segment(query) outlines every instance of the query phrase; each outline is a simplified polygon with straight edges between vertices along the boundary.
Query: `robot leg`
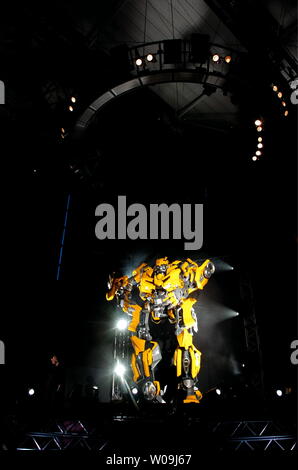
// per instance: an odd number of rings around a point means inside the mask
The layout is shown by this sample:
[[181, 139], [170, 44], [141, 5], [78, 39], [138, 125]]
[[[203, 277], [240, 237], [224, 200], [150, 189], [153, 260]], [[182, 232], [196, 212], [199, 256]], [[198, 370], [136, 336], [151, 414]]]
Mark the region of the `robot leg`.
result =
[[179, 345], [176, 350], [174, 356], [174, 364], [176, 367], [177, 375], [180, 379], [179, 388], [184, 390], [186, 392], [186, 396], [183, 403], [199, 403], [202, 396], [201, 392], [196, 388], [197, 376], [200, 370], [201, 354], [199, 350], [192, 344], [192, 334], [185, 328], [177, 337]]
[[164, 402], [160, 394], [160, 383], [155, 378], [155, 369], [161, 358], [161, 352], [158, 343], [154, 341], [149, 341], [135, 336], [131, 336], [131, 340], [134, 350], [132, 357], [131, 363], [133, 374], [133, 380], [138, 388], [147, 400], [152, 400], [162, 402]]
[[155, 369], [162, 357], [160, 348], [158, 343], [152, 340], [149, 330], [148, 322], [149, 314], [149, 310], [145, 308], [136, 314], [129, 327], [131, 334], [131, 341], [134, 351], [132, 355], [131, 364], [133, 375], [133, 380], [138, 388], [147, 400], [153, 400], [159, 402], [164, 402], [160, 393], [160, 383], [155, 378]]

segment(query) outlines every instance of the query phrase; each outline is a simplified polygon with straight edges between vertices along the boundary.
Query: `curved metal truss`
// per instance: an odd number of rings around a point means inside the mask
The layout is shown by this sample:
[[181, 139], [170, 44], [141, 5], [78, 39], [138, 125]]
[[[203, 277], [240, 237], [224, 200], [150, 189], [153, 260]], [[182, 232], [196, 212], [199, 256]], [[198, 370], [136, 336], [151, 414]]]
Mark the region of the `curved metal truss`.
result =
[[[175, 41], [181, 41], [181, 49], [180, 54], [167, 61], [165, 54], [165, 43], [170, 41], [160, 41], [141, 44], [133, 48], [124, 48], [117, 57], [120, 66], [129, 71], [133, 78], [107, 91], [89, 105], [85, 111], [76, 122], [72, 136], [75, 139], [80, 138], [85, 131], [89, 126], [98, 112], [107, 105], [124, 94], [135, 91], [143, 87], [174, 82], [192, 83], [201, 84], [210, 89], [210, 94], [218, 88], [223, 88], [229, 71], [229, 64], [224, 61], [218, 53], [218, 62], [223, 61], [220, 71], [212, 59], [214, 54], [206, 53], [199, 62], [195, 56], [194, 58], [190, 40], [172, 40]], [[210, 47], [214, 47], [218, 50], [227, 51], [223, 54], [230, 54], [227, 56], [234, 60], [239, 56], [240, 52], [235, 50], [228, 49], [217, 44], [208, 44], [208, 51], [210, 51]], [[148, 55], [152, 56], [152, 60], [148, 61]], [[141, 65], [137, 65], [137, 60], [141, 61]]]

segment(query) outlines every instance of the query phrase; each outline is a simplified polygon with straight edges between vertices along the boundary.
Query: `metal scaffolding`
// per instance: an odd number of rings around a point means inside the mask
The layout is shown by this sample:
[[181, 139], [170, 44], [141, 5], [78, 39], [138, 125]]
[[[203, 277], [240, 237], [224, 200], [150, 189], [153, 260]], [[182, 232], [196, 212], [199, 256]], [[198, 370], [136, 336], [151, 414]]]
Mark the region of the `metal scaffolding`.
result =
[[[114, 362], [115, 366], [118, 361], [122, 364], [127, 366], [128, 370], [130, 367], [129, 361], [131, 353], [130, 351], [131, 345], [129, 338], [129, 332], [126, 330], [120, 330], [116, 329], [115, 331], [114, 346], [113, 354]], [[111, 401], [120, 401], [124, 398], [123, 391], [123, 384], [121, 378], [117, 374], [113, 373], [112, 382]]]
[[257, 324], [254, 304], [253, 293], [251, 282], [248, 276], [242, 274], [240, 280], [240, 293], [242, 305], [241, 308], [241, 312], [243, 317], [247, 352], [249, 381], [251, 386], [259, 396], [264, 396], [264, 379], [262, 357], [259, 334]]
[[89, 451], [102, 451], [108, 443], [108, 441], [96, 433], [80, 420], [67, 420], [69, 421], [57, 422], [48, 426], [48, 432], [30, 432], [26, 433], [25, 438], [17, 448], [18, 451], [56, 451], [77, 450], [81, 449]]

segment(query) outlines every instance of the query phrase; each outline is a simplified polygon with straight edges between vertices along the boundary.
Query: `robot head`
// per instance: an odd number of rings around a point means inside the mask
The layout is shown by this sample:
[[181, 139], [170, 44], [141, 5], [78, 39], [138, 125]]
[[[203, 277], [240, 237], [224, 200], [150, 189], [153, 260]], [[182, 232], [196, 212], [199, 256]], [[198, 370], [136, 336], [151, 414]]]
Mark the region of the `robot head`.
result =
[[161, 274], [165, 274], [167, 270], [169, 263], [168, 258], [166, 257], [164, 258], [160, 258], [156, 260], [154, 268], [154, 274], [156, 275]]

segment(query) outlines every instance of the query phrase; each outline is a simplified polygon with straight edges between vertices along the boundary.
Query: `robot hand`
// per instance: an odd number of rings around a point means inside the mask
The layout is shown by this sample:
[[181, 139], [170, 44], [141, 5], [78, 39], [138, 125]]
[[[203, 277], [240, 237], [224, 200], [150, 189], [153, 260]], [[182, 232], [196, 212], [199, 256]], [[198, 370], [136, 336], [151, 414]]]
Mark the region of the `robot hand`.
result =
[[109, 289], [106, 295], [106, 299], [109, 301], [113, 300], [115, 296], [116, 297], [118, 306], [121, 306], [121, 300], [124, 301], [126, 290], [127, 289], [125, 289], [128, 284], [128, 278], [129, 277], [125, 276], [119, 278], [115, 278], [113, 272], [113, 275], [109, 275], [108, 285], [108, 289]]
[[203, 274], [206, 279], [210, 279], [210, 278], [215, 271], [215, 264], [214, 266], [213, 262], [209, 261], [205, 268], [204, 269]]

